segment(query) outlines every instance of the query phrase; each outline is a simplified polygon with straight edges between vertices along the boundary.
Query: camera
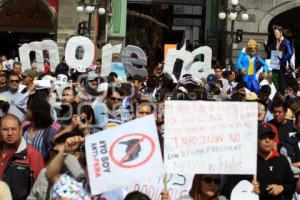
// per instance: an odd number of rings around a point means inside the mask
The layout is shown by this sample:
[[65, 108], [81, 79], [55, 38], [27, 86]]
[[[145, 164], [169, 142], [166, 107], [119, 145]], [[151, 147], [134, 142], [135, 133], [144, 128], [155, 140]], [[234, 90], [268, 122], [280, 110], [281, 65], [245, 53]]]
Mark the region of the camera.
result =
[[80, 122], [84, 124], [86, 123], [86, 118], [84, 117], [80, 117]]

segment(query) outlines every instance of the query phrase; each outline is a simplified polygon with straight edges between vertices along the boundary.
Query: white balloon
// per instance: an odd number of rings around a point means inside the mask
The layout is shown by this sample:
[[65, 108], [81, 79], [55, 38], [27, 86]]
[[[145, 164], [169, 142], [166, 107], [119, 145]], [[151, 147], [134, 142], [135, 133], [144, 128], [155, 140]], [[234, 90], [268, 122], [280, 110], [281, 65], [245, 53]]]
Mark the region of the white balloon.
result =
[[259, 200], [259, 198], [257, 194], [253, 192], [253, 186], [250, 182], [246, 180], [242, 180], [236, 185], [232, 191], [230, 198], [230, 200]]
[[[79, 72], [85, 72], [87, 67], [88, 67], [93, 63], [95, 51], [94, 53], [94, 45], [92, 41], [89, 38], [81, 36], [75, 36], [68, 40], [65, 51], [65, 59], [68, 66], [75, 69]], [[75, 55], [76, 55], [76, 49], [81, 46], [84, 50], [84, 54], [82, 59], [77, 59]]]

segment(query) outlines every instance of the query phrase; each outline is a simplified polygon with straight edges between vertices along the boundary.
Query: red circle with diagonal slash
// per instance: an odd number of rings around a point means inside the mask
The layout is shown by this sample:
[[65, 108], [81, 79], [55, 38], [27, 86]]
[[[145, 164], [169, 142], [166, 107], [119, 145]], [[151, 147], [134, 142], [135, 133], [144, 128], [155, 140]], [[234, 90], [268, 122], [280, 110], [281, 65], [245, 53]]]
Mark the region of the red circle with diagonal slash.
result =
[[[112, 144], [109, 151], [109, 154], [113, 162], [117, 165], [123, 168], [134, 168], [143, 165], [149, 161], [154, 153], [155, 149], [155, 143], [152, 139], [152, 138], [147, 135], [139, 133], [131, 133], [133, 134], [128, 134], [123, 136], [119, 138], [115, 141]], [[141, 141], [133, 146], [137, 146], [138, 145], [145, 140], [149, 141], [151, 146], [151, 150], [144, 160], [138, 163], [131, 165], [126, 164], [122, 163], [123, 159], [129, 155], [127, 153], [120, 161], [117, 159], [115, 157], [113, 153], [116, 145], [120, 142], [125, 138], [129, 137], [133, 137], [131, 136], [137, 136], [141, 137], [140, 140]]]

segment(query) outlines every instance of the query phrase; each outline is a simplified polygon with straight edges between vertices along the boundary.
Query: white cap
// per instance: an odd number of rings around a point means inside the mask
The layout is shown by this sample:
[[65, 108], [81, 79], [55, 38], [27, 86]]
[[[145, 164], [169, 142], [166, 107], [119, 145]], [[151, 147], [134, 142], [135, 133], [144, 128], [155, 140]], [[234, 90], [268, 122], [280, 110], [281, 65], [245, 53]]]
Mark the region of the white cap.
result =
[[105, 82], [100, 84], [99, 84], [97, 88], [97, 92], [99, 93], [100, 92], [106, 92], [108, 89], [109, 84]]

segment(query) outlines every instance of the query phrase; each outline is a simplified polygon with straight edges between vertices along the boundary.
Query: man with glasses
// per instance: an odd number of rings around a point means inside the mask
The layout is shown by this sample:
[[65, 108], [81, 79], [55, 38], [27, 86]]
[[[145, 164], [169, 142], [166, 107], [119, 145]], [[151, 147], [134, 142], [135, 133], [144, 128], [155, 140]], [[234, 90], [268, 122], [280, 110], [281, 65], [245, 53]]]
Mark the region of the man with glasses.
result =
[[107, 112], [108, 122], [107, 126], [108, 128], [116, 126], [120, 124], [124, 123], [125, 119], [124, 118], [124, 113], [122, 113], [121, 105], [123, 100], [123, 92], [121, 88], [114, 85], [108, 87], [106, 100], [107, 108]]
[[0, 94], [0, 95], [5, 97], [7, 101], [10, 105], [10, 108], [8, 112], [9, 113], [13, 114], [18, 117], [21, 122], [25, 121], [25, 111], [27, 106], [28, 94], [28, 93], [23, 94], [19, 92], [18, 92], [21, 80], [18, 74], [17, 74], [13, 72], [9, 75], [8, 82], [8, 91], [1, 93]]

